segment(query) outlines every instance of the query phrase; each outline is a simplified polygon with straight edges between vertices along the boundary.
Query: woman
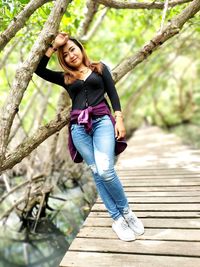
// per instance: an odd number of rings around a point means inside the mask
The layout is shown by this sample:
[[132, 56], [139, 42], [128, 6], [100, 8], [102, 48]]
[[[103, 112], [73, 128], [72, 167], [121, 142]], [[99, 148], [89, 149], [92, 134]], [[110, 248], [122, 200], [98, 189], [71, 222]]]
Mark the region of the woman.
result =
[[[130, 241], [135, 240], [135, 234], [140, 235], [144, 233], [144, 228], [142, 223], [131, 210], [130, 208], [121, 183], [114, 169], [114, 156], [125, 149], [123, 139], [125, 136], [125, 131], [119, 98], [110, 73], [105, 64], [101, 63], [91, 63], [87, 56], [83, 46], [75, 39], [71, 38], [65, 33], [59, 33], [41, 60], [35, 72], [38, 75], [46, 80], [64, 87], [67, 91], [72, 101], [72, 108], [69, 127], [69, 142], [72, 159], [76, 162], [80, 162], [84, 160], [91, 170], [96, 184], [97, 190], [109, 213], [113, 220], [112, 228], [120, 239], [126, 241]], [[56, 50], [60, 64], [64, 72], [53, 71], [46, 68], [50, 57]], [[109, 96], [115, 116], [115, 120], [113, 119], [107, 102], [104, 96], [105, 92]], [[120, 147], [120, 140], [122, 146]]]

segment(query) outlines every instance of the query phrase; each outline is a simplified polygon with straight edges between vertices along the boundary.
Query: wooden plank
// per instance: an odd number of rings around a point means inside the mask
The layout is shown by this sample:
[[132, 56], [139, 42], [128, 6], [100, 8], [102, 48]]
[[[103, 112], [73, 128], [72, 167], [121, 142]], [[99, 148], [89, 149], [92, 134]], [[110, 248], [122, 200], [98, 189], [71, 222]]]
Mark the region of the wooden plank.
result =
[[134, 192], [128, 191], [130, 192], [126, 192], [127, 197], [152, 197], [156, 198], [163, 197], [180, 197], [188, 197], [195, 196], [193, 197], [200, 196], [200, 192], [198, 191], [172, 191], [164, 192], [166, 191], [161, 192], [157, 191], [153, 192]]
[[[134, 204], [130, 203], [131, 208], [136, 211], [141, 210], [149, 211], [147, 210], [154, 211], [192, 211], [200, 211], [200, 204], [169, 204], [171, 203], [165, 204], [157, 204], [159, 203], [151, 204], [148, 203], [144, 204]], [[94, 205], [91, 210], [95, 211], [99, 211], [106, 210], [106, 209], [103, 203], [99, 203], [101, 204], [94, 204]]]
[[90, 266], [99, 267], [109, 267], [107, 266], [114, 267], [196, 267], [200, 266], [200, 258], [186, 257], [174, 257], [159, 255], [159, 257], [152, 255], [138, 255], [133, 253], [129, 254], [115, 253], [114, 254], [110, 253], [86, 252], [72, 251], [68, 251], [65, 255], [61, 263], [60, 262], [60, 267], [86, 267]]
[[[175, 212], [167, 211], [137, 211], [137, 216], [141, 218], [179, 218], [200, 218], [200, 212], [196, 211], [195, 212], [187, 211], [181, 212], [183, 211], [173, 211]], [[89, 217], [97, 217], [108, 218], [110, 217], [107, 211], [106, 210], [104, 211], [91, 211], [89, 215]]]
[[[167, 241], [165, 240], [178, 241], [200, 241], [200, 230], [192, 229], [167, 229], [163, 228], [155, 229], [154, 229], [149, 228], [145, 229], [145, 233], [142, 235], [137, 237], [138, 240], [162, 240]], [[112, 239], [118, 239], [113, 231], [111, 227], [86, 227], [84, 226], [80, 231], [77, 237], [82, 238], [93, 238]]]
[[[148, 168], [144, 166], [145, 167], [136, 167], [130, 168], [132, 167], [128, 167], [125, 169], [121, 169], [120, 165], [116, 165], [115, 169], [121, 173], [127, 174], [130, 173], [145, 173], [149, 174], [160, 173], [177, 173], [181, 174], [190, 173], [195, 173], [200, 174], [200, 167], [198, 168], [193, 169], [186, 167], [178, 167], [174, 168], [169, 166], [162, 167], [164, 166], [160, 166], [157, 168], [153, 167], [153, 166], [148, 167]], [[120, 164], [120, 159], [124, 158], [121, 155], [118, 161]]]
[[[142, 222], [143, 222], [145, 227], [148, 228], [158, 228], [177, 229], [175, 228], [184, 229], [200, 229], [200, 218], [181, 218], [177, 219], [171, 218], [142, 218]], [[84, 223], [84, 225], [96, 227], [98, 226], [105, 227], [111, 227], [112, 223], [112, 219], [110, 218], [100, 218], [88, 217]]]
[[199, 185], [200, 179], [200, 177], [191, 177], [187, 178], [183, 177], [177, 178], [170, 178], [164, 177], [162, 178], [161, 176], [156, 178], [155, 177], [139, 178], [138, 177], [136, 178], [130, 177], [126, 178], [126, 179], [119, 176], [120, 181], [124, 184], [129, 183], [131, 182], [132, 184], [137, 183], [137, 184], [141, 182], [141, 186], [143, 183], [147, 183], [145, 184], [149, 185], [149, 183], [153, 183], [151, 184], [157, 183], [161, 184], [163, 183], [164, 185], [169, 182], [170, 183], [169, 186], [172, 184], [173, 185], [177, 183], [181, 183], [184, 185], [188, 185], [186, 184], [190, 183], [194, 184]]
[[[143, 196], [141, 197], [137, 197], [127, 196], [129, 201], [129, 203], [172, 203], [170, 204], [178, 203], [182, 203], [180, 204], [186, 203], [184, 204], [193, 203], [199, 203], [200, 205], [200, 196], [186, 197], [156, 197], [147, 197]], [[96, 202], [97, 204], [102, 203], [102, 201], [99, 197]]]
[[186, 256], [195, 257], [200, 256], [200, 242], [170, 241], [146, 240], [137, 240], [137, 239], [133, 242], [124, 242], [120, 240], [111, 239], [107, 239], [83, 238], [79, 238], [77, 237], [72, 243], [70, 247], [70, 251], [88, 251], [108, 253], [128, 253], [147, 254], [173, 256]]
[[181, 186], [183, 187], [177, 186], [158, 186], [160, 187], [152, 186], [128, 186], [124, 185], [125, 191], [128, 192], [130, 191], [133, 192], [137, 191], [142, 192], [158, 192], [156, 191], [163, 192], [170, 192], [174, 191], [178, 192], [183, 191], [190, 191], [199, 192], [200, 190], [199, 186], [195, 187], [196, 186]]
[[121, 170], [117, 168], [116, 169], [117, 173], [119, 173], [121, 177], [125, 177], [123, 178], [130, 177], [148, 177], [167, 176], [168, 178], [172, 177], [180, 177], [184, 176], [185, 178], [190, 177], [198, 177], [200, 176], [200, 172], [186, 171], [188, 170], [177, 171], [171, 170], [170, 172], [170, 169], [152, 170], [137, 171], [131, 170]]
[[129, 145], [125, 152], [119, 158], [117, 163], [116, 170], [124, 187], [127, 196], [132, 209], [143, 222], [145, 227], [145, 234], [137, 237], [136, 241], [132, 242], [124, 242], [118, 239], [111, 226], [113, 222], [99, 196], [89, 215], [85, 221], [76, 239], [73, 241], [60, 266], [65, 267], [69, 266], [80, 267], [92, 266], [97, 267], [105, 266], [126, 267], [195, 267], [200, 266], [200, 151], [195, 150], [181, 144], [181, 140], [172, 134], [163, 133], [160, 129], [154, 127], [146, 130], [139, 130], [134, 137], [129, 140]]
[[198, 181], [191, 179], [186, 180], [176, 179], [169, 179], [163, 180], [165, 179], [156, 180], [152, 180], [148, 181], [148, 178], [146, 181], [132, 180], [122, 182], [123, 185], [126, 186], [134, 186], [132, 187], [139, 186], [181, 186], [179, 187], [188, 186], [193, 186], [198, 187], [199, 190], [200, 188], [200, 182], [199, 178]]
[[124, 180], [128, 180], [133, 179], [134, 181], [137, 180], [142, 181], [146, 179], [156, 179], [154, 180], [161, 179], [189, 179], [199, 180], [200, 178], [200, 174], [181, 174], [179, 175], [175, 174], [171, 174], [171, 173], [167, 175], [168, 174], [161, 174], [159, 173], [155, 174], [141, 175], [125, 174], [121, 174], [121, 173], [117, 171], [117, 172], [119, 175], [120, 179]]

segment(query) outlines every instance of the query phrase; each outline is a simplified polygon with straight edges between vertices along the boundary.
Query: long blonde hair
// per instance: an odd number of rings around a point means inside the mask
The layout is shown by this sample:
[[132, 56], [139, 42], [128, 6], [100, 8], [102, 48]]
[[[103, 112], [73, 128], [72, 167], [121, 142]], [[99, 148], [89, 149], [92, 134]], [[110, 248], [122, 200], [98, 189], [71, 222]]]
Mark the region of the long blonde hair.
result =
[[[64, 55], [63, 50], [65, 45], [58, 47], [58, 59], [60, 64], [64, 71], [64, 81], [66, 84], [70, 84], [81, 77], [81, 75], [80, 71], [77, 70], [67, 64], [64, 58]], [[83, 46], [79, 41], [74, 38], [69, 37], [71, 38], [68, 39], [75, 43], [75, 45], [79, 47], [83, 55], [83, 64], [89, 68], [93, 71], [101, 75], [102, 75], [102, 72], [103, 66], [101, 62], [91, 62], [88, 57]]]

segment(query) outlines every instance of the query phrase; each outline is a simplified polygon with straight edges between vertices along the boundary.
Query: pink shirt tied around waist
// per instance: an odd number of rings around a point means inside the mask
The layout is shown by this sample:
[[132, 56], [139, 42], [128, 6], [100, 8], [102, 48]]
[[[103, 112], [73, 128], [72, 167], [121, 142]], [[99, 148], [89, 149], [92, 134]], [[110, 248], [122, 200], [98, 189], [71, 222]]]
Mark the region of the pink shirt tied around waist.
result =
[[[68, 126], [69, 133], [68, 138], [68, 146], [70, 154], [72, 159], [75, 163], [79, 163], [83, 161], [83, 159], [79, 152], [76, 149], [73, 143], [72, 137], [71, 134], [71, 129], [72, 121], [76, 121], [76, 123], [80, 125], [84, 125], [84, 127], [87, 133], [89, 133], [92, 129], [92, 116], [99, 116], [108, 115], [110, 118], [114, 126], [116, 122], [110, 111], [109, 107], [107, 106], [105, 102], [101, 102], [101, 103], [95, 106], [94, 107], [90, 106], [83, 110], [72, 110], [70, 114], [70, 122]], [[124, 151], [127, 146], [127, 144], [125, 138], [123, 138], [119, 140], [115, 139], [115, 155], [117, 155]]]

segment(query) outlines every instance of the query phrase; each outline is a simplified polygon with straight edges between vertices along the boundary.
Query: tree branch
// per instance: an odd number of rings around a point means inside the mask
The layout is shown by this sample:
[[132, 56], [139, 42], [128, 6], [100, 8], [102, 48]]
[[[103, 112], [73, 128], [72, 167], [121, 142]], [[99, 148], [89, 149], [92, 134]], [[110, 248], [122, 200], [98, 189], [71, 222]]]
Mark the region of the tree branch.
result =
[[161, 24], [159, 32], [162, 32], [164, 27], [165, 20], [169, 5], [169, 0], [165, 0], [165, 2], [163, 12]]
[[115, 82], [119, 81], [120, 79], [130, 71], [134, 69], [138, 64], [142, 62], [154, 51], [162, 45], [162, 44], [175, 35], [179, 33], [184, 24], [198, 12], [199, 12], [200, 8], [200, 2], [199, 0], [195, 0], [189, 4], [180, 14], [175, 17], [171, 19], [170, 23], [164, 28], [162, 32], [157, 34], [141, 49], [134, 55], [131, 57], [123, 61], [114, 69], [113, 74], [113, 78]]
[[25, 23], [34, 12], [40, 7], [46, 3], [51, 1], [53, 0], [33, 0], [29, 2], [25, 7], [17, 16], [18, 17], [14, 17], [13, 20], [5, 31], [0, 34], [0, 52], [16, 34], [20, 29], [24, 27]]
[[[14, 192], [20, 189], [25, 186], [29, 183], [31, 182], [28, 180], [24, 182], [23, 182], [20, 184], [16, 186], [9, 191], [0, 198], [0, 204], [10, 195]], [[41, 178], [44, 179], [43, 176], [44, 178], [44, 174], [40, 174], [36, 176], [31, 179], [32, 182], [38, 181], [40, 179], [41, 181]]]
[[47, 124], [38, 128], [36, 132], [31, 136], [25, 139], [23, 143], [22, 143], [18, 146], [16, 148], [11, 154], [9, 154], [0, 167], [0, 171], [3, 171], [9, 168], [10, 169], [18, 163], [24, 158], [27, 156], [45, 140], [49, 137], [55, 133], [59, 131], [66, 125], [69, 123], [69, 112], [70, 108], [64, 110], [59, 114], [57, 115], [55, 119], [51, 121]]
[[105, 7], [102, 13], [97, 19], [94, 24], [91, 30], [89, 31], [87, 31], [86, 35], [82, 36], [78, 39], [80, 39], [80, 41], [84, 42], [88, 42], [92, 37], [93, 36], [94, 36], [96, 32], [101, 25], [103, 21], [103, 20], [107, 13], [109, 9], [109, 8], [106, 7], [106, 9]]
[[[97, 2], [111, 8], [120, 9], [158, 9], [163, 9], [164, 7], [164, 3], [162, 2], [158, 2], [154, 1], [150, 3], [148, 2], [139, 3], [134, 0], [135, 1], [125, 1], [107, 0], [94, 0], [92, 1]], [[190, 2], [193, 0], [176, 0], [174, 1], [170, 1], [169, 3], [169, 7], [174, 7], [174, 6]]]
[[62, 0], [57, 0], [52, 10], [46, 23], [31, 51], [28, 58], [24, 62], [21, 66], [17, 69], [15, 78], [9, 95], [4, 105], [0, 114], [0, 166], [4, 159], [11, 127], [15, 116], [18, 111], [19, 105], [23, 97], [23, 95], [36, 68], [38, 63], [47, 47], [49, 43], [56, 34], [58, 30], [61, 19], [70, 1]]
[[[31, 109], [32, 104], [33, 106], [34, 101], [38, 100], [37, 99], [38, 91], [35, 91], [32, 95], [28, 102], [27, 103], [27, 104], [21, 116], [18, 113], [18, 123], [17, 121], [15, 125], [13, 125], [14, 127], [9, 137], [8, 144], [9, 144], [16, 135], [18, 130], [23, 126], [23, 120]], [[24, 129], [23, 130], [24, 132]]]
[[78, 35], [78, 39], [80, 39], [87, 34], [89, 27], [98, 9], [99, 4], [95, 1], [91, 0], [87, 0], [86, 7], [87, 5], [87, 9], [84, 15], [84, 20], [80, 27], [79, 33]]
[[15, 43], [14, 41], [12, 45], [7, 47], [4, 52], [5, 52], [3, 57], [0, 62], [0, 71], [4, 66], [5, 64], [6, 66], [6, 63], [10, 55], [13, 51], [13, 49], [16, 49], [17, 45], [20, 44], [21, 44], [19, 38], [17, 39], [16, 37]]

